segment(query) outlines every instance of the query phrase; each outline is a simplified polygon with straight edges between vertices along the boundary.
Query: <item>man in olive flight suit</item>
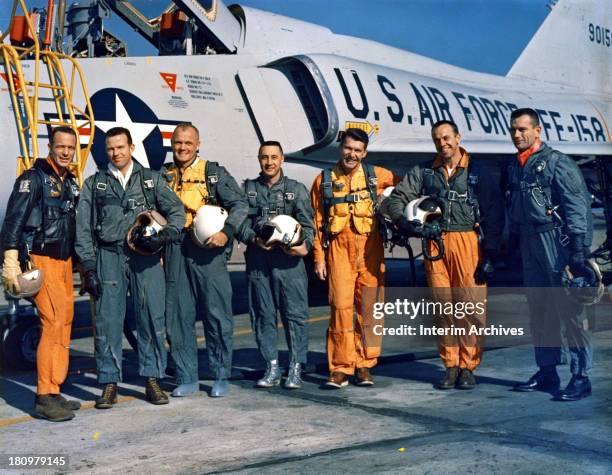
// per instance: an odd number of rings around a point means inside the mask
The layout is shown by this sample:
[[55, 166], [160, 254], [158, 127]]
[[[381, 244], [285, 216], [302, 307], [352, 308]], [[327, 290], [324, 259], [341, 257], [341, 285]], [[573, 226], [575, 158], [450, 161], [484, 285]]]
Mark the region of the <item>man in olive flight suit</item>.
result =
[[[198, 128], [186, 122], [177, 126], [172, 136], [173, 162], [166, 167], [165, 177], [172, 189], [181, 200], [186, 214], [186, 222], [180, 238], [166, 246], [166, 278], [168, 288], [166, 306], [167, 328], [171, 354], [176, 366], [176, 381], [178, 385], [172, 393], [174, 397], [186, 396], [198, 391], [198, 360], [195, 324], [197, 313], [202, 314], [205, 333], [209, 367], [215, 379], [210, 395], [215, 398], [225, 396], [229, 391], [228, 379], [231, 374], [233, 332], [232, 291], [227, 262], [233, 236], [247, 216], [248, 205], [243, 192], [226, 169], [215, 162], [204, 160], [197, 155], [200, 144]], [[221, 206], [229, 213], [221, 230], [210, 236], [200, 248], [191, 237], [194, 216], [200, 207], [207, 204]]]
[[164, 306], [165, 298], [165, 282], [159, 254], [142, 255], [129, 248], [126, 237], [138, 214], [147, 210], [156, 210], [167, 219], [167, 224], [163, 229], [140, 242], [143, 249], [160, 250], [165, 242], [176, 238], [183, 226], [185, 217], [182, 205], [159, 172], [148, 170], [131, 157], [134, 147], [129, 130], [117, 126], [107, 131], [105, 143], [109, 163], [107, 170], [101, 170], [86, 180], [78, 207], [76, 252], [81, 261], [83, 273], [83, 287], [95, 300], [95, 355], [99, 382], [105, 385], [102, 395], [96, 402], [96, 409], [110, 409], [117, 400], [117, 384], [122, 378], [122, 335], [128, 289], [136, 316], [138, 333], [139, 375], [147, 378], [146, 399], [153, 404], [168, 404], [168, 399], [159, 386], [157, 379], [164, 376], [166, 363]]
[[[486, 290], [485, 255], [494, 253], [503, 229], [503, 208], [499, 205], [501, 198], [496, 181], [484, 168], [477, 168], [461, 144], [461, 137], [457, 124], [443, 119], [432, 126], [431, 134], [437, 154], [433, 162], [411, 168], [386, 201], [388, 212], [394, 223], [409, 235], [427, 237], [428, 255], [435, 256], [439, 252], [435, 242], [438, 238], [443, 244], [445, 251], [441, 260], [424, 259], [428, 285], [434, 289], [433, 296], [441, 302], [486, 302]], [[465, 336], [443, 335], [438, 338], [439, 353], [445, 367], [445, 373], [437, 387], [443, 390], [455, 388], [471, 390], [476, 386], [474, 372], [480, 364], [484, 349], [482, 340], [468, 333], [472, 327], [481, 328], [485, 325], [485, 312], [478, 314], [462, 316], [448, 315], [436, 315], [436, 325], [446, 328], [459, 327], [466, 331]], [[403, 214], [407, 204], [416, 199], [427, 195], [441, 208], [442, 216], [438, 223], [414, 223]]]
[[[303, 260], [311, 248], [314, 234], [313, 212], [308, 191], [304, 185], [285, 176], [282, 169], [284, 157], [280, 142], [266, 140], [260, 147], [258, 155], [261, 171], [258, 178], [245, 181], [244, 187], [249, 201], [249, 217], [240, 229], [239, 239], [248, 245], [245, 253], [251, 320], [258, 346], [267, 363], [267, 369], [263, 378], [257, 381], [257, 387], [272, 387], [281, 383], [281, 369], [278, 362], [277, 327], [277, 312], [280, 311], [290, 355], [290, 367], [284, 385], [288, 390], [302, 387], [301, 368], [306, 363], [308, 343], [306, 320], [308, 315], [308, 280]], [[291, 216], [301, 225], [301, 235], [297, 243], [290, 247], [286, 245], [267, 245], [262, 238], [262, 232], [271, 219], [281, 215]]]

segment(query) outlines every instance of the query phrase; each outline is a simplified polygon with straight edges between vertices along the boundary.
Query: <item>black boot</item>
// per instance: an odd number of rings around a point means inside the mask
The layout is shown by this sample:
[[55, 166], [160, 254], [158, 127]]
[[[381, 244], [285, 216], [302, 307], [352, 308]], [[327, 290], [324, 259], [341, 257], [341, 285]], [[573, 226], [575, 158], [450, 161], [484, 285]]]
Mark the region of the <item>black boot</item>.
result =
[[566, 388], [554, 399], [560, 401], [576, 401], [586, 397], [590, 396], [592, 391], [590, 382], [588, 377], [572, 376], [572, 377]]
[[470, 390], [475, 388], [476, 384], [476, 381], [473, 375], [472, 371], [466, 369], [462, 369], [457, 384], [458, 389]]
[[444, 377], [440, 381], [438, 384], [438, 389], [443, 390], [453, 389], [454, 388], [458, 378], [460, 370], [459, 367], [449, 367], [451, 368], [446, 368], [446, 372]]
[[73, 411], [79, 410], [81, 408], [81, 404], [79, 401], [73, 400], [68, 400], [65, 398], [60, 394], [51, 395], [58, 400], [60, 402], [61, 406], [68, 410]]
[[35, 402], [35, 416], [44, 419], [54, 422], [58, 422], [67, 421], [72, 419], [76, 416], [72, 411], [63, 407], [58, 399], [56, 399], [53, 395], [47, 394], [49, 395], [37, 395]]
[[117, 394], [118, 390], [117, 387], [117, 383], [107, 383], [104, 388], [101, 397], [96, 400], [95, 404], [95, 408], [100, 409], [107, 409], [112, 408], [113, 405], [117, 403]]
[[558, 391], [560, 384], [560, 380], [556, 371], [556, 367], [552, 366], [553, 367], [543, 367], [526, 382], [522, 383], [517, 383], [512, 390], [520, 392], [549, 391]]

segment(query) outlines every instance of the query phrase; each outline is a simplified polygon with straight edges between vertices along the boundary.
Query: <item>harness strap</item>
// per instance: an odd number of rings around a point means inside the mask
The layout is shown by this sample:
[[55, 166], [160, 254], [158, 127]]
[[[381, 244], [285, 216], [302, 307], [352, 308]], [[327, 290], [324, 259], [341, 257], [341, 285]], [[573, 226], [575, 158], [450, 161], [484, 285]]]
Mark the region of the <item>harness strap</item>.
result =
[[207, 204], [217, 205], [218, 203], [216, 191], [217, 189], [217, 184], [219, 179], [218, 172], [219, 167], [218, 162], [208, 161], [207, 160], [205, 168], [204, 178], [207, 184], [207, 189], [208, 193]]
[[292, 185], [292, 188], [295, 189], [298, 182], [284, 177], [283, 188], [283, 197], [279, 206], [279, 202], [275, 200], [273, 206], [259, 206], [257, 203], [257, 198], [258, 194], [256, 188], [256, 180], [249, 179], [245, 180], [245, 189], [249, 205], [248, 215], [252, 217], [257, 216], [262, 217], [266, 217], [269, 215], [279, 215], [281, 214], [292, 215], [294, 206], [295, 192], [287, 192], [288, 185]]

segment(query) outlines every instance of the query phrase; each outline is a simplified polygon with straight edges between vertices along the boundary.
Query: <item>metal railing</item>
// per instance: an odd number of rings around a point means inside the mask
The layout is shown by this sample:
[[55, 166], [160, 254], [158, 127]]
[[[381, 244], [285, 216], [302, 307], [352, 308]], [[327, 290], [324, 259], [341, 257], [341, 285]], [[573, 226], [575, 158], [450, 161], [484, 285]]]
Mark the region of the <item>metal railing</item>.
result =
[[[86, 162], [94, 139], [95, 122], [85, 79], [82, 69], [74, 58], [51, 49], [52, 23], [54, 0], [49, 0], [45, 36], [42, 47], [24, 0], [14, 0], [9, 26], [0, 37], [1, 60], [5, 73], [11, 98], [22, 156], [17, 157], [18, 162], [17, 171], [18, 175], [32, 166], [36, 158], [40, 158], [39, 147], [39, 135], [46, 135], [49, 129], [58, 126], [67, 126], [72, 128], [77, 136], [77, 147], [74, 160], [70, 167], [81, 185]], [[18, 46], [4, 42], [12, 30], [17, 16], [19, 6], [27, 27], [27, 45]], [[41, 114], [41, 105], [42, 101], [54, 103], [54, 120], [45, 119]], [[82, 109], [73, 102], [77, 92], [81, 94], [85, 104]], [[23, 61], [30, 65], [28, 75], [24, 74]], [[81, 133], [89, 137], [85, 144], [81, 144]]]

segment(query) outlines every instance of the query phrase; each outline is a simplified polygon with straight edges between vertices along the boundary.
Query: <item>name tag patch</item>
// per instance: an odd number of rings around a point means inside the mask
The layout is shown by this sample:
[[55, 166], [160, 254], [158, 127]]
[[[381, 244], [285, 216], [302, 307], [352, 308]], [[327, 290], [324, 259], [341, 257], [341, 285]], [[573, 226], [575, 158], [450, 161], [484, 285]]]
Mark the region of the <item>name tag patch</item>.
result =
[[31, 183], [31, 181], [29, 180], [24, 180], [20, 182], [19, 191], [21, 193], [30, 193]]

